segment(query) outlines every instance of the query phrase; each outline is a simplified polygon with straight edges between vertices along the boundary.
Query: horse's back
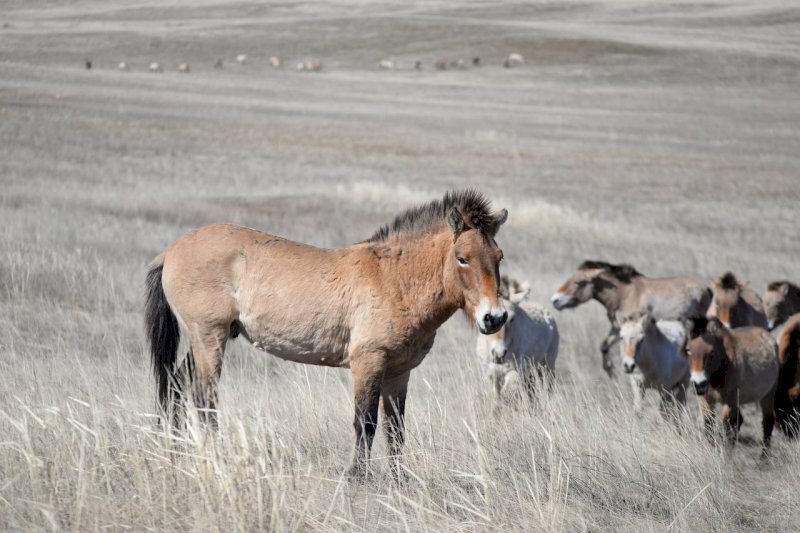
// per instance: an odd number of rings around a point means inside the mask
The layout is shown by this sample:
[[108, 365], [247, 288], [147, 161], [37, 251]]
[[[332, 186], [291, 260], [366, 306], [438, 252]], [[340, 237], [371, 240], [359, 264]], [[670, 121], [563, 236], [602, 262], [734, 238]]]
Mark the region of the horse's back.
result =
[[709, 289], [701, 280], [690, 276], [675, 276], [677, 277], [653, 278], [643, 278], [640, 282], [640, 295], [639, 302], [642, 310], [649, 309], [655, 318], [661, 320], [673, 320], [690, 317], [704, 315], [711, 300]]
[[744, 403], [756, 401], [764, 397], [776, 386], [779, 370], [779, 363], [777, 353], [777, 345], [771, 335], [764, 328], [747, 326], [733, 329], [736, 340], [737, 357], [742, 371], [740, 389], [740, 402]]

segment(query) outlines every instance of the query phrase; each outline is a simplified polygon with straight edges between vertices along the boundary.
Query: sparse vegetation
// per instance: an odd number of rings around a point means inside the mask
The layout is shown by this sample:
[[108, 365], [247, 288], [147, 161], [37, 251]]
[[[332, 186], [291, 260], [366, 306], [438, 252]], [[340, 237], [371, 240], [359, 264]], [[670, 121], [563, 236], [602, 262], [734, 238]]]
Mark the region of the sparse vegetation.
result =
[[[443, 326], [433, 351], [412, 375], [407, 414], [406, 484], [392, 484], [382, 436], [376, 441], [373, 479], [361, 486], [340, 478], [352, 449], [352, 399], [347, 371], [284, 363], [235, 340], [229, 349], [222, 376], [220, 431], [213, 437], [195, 429], [170, 441], [155, 424], [152, 381], [142, 335], [143, 282], [147, 263], [179, 234], [209, 222], [230, 221], [326, 247], [364, 239], [399, 211], [455, 187], [476, 186], [511, 213], [497, 240], [505, 251], [504, 271], [532, 283], [531, 300], [546, 304], [557, 285], [587, 257], [629, 263], [648, 276], [736, 272], [759, 292], [774, 279], [800, 280], [797, 228], [800, 127], [796, 57], [797, 9], [780, 2], [599, 2], [384, 5], [205, 3], [166, 7], [90, 1], [77, 5], [12, 3], [4, 7], [0, 52], [0, 528], [11, 530], [470, 530], [712, 530], [793, 531], [800, 520], [800, 444], [775, 434], [772, 459], [761, 462], [757, 409], [747, 406], [741, 440], [729, 457], [706, 441], [694, 392], [678, 425], [659, 416], [657, 395], [646, 396], [642, 416], [635, 418], [627, 380], [610, 381], [602, 371], [598, 347], [609, 326], [597, 304], [555, 314], [561, 336], [555, 388], [535, 402], [498, 410], [474, 352], [476, 333], [459, 317]], [[326, 75], [310, 76], [264, 68], [212, 68], [215, 57], [234, 58], [243, 50], [323, 59]], [[479, 56], [483, 67], [434, 73], [436, 58]], [[419, 58], [426, 69], [382, 71], [374, 67], [383, 55], [410, 66]], [[514, 50], [525, 56], [525, 69], [504, 70], [498, 62]], [[143, 68], [157, 59], [166, 72], [156, 77]], [[177, 60], [193, 64], [191, 77], [177, 73]], [[137, 69], [117, 71], [120, 60]]]

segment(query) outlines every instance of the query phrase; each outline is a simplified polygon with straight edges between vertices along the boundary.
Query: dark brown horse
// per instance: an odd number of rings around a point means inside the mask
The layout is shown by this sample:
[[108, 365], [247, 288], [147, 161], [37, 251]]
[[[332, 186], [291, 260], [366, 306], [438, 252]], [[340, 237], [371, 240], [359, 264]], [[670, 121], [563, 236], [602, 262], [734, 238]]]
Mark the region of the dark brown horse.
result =
[[768, 284], [767, 288], [764, 295], [764, 306], [767, 319], [768, 329], [773, 330], [782, 324], [791, 316], [800, 312], [800, 287], [788, 281], [776, 281]]
[[690, 379], [699, 397], [707, 431], [712, 435], [716, 416], [714, 409], [717, 403], [722, 403], [722, 418], [726, 440], [730, 445], [736, 442], [739, 429], [743, 421], [740, 406], [747, 403], [758, 402], [761, 408], [764, 452], [769, 447], [775, 420], [774, 411], [775, 394], [778, 383], [779, 365], [775, 341], [765, 329], [757, 327], [727, 328], [715, 317], [710, 319], [696, 319], [687, 323], [690, 340], [685, 344], [685, 353], [689, 361]]
[[800, 432], [800, 313], [794, 315], [787, 320], [778, 340], [778, 356], [781, 367], [779, 377], [778, 388], [776, 394], [776, 416], [779, 426], [786, 435], [792, 437], [797, 437]]
[[739, 282], [733, 273], [727, 272], [720, 278], [711, 280], [713, 295], [712, 302], [708, 310], [708, 317], [716, 316], [727, 328], [735, 328], [747, 326], [753, 326], [767, 328], [767, 320], [761, 299], [757, 293], [748, 287], [746, 283]]
[[[227, 340], [241, 335], [255, 346], [284, 359], [307, 364], [350, 368], [354, 384], [356, 452], [349, 473], [360, 478], [365, 472], [381, 403], [392, 455], [397, 456], [402, 448], [406, 392], [411, 370], [420, 364], [433, 345], [437, 329], [460, 308], [473, 318], [482, 334], [494, 333], [506, 322], [507, 314], [498, 297], [500, 249], [494, 238], [507, 216], [505, 209], [492, 214], [487, 199], [473, 190], [445, 194], [444, 198], [404, 212], [368, 240], [340, 249], [322, 249], [235, 225], [210, 225], [181, 237], [156, 258], [147, 276], [148, 295], [146, 321], [161, 410], [169, 415], [182, 394], [188, 393], [208, 423], [216, 425], [217, 387]], [[191, 347], [182, 367], [176, 365], [179, 334], [187, 335]]]

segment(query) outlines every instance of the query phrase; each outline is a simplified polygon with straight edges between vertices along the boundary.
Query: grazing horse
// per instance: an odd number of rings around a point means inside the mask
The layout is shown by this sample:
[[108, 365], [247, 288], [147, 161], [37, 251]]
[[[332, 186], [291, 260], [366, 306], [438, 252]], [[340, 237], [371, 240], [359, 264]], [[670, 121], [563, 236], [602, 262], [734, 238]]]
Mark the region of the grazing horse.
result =
[[268, 59], [270, 64], [273, 69], [279, 69], [283, 67], [283, 62], [281, 58], [277, 56], [272, 56]]
[[533, 398], [536, 379], [534, 373], [540, 378], [551, 377], [554, 372], [559, 346], [559, 332], [554, 318], [541, 306], [532, 302], [524, 301], [530, 290], [527, 283], [520, 284], [504, 275], [501, 277], [500, 290], [501, 301], [508, 314], [506, 324], [493, 334], [479, 336], [477, 342], [477, 353], [487, 372], [498, 398], [517, 377], [521, 376], [529, 396]]
[[[660, 409], [663, 416], [668, 416], [674, 409], [676, 400], [681, 406], [686, 406], [686, 390], [689, 385], [689, 369], [688, 364], [681, 351], [685, 338], [685, 331], [682, 323], [678, 321], [657, 321], [649, 313], [637, 318], [631, 317], [624, 319], [620, 327], [620, 349], [624, 372], [630, 375], [630, 379], [634, 394], [634, 413], [640, 413], [643, 396], [646, 389], [653, 389], [658, 391], [661, 397]], [[642, 376], [638, 376], [633, 373], [638, 368]]]
[[767, 320], [761, 299], [756, 292], [749, 288], [746, 283], [740, 283], [732, 272], [727, 272], [720, 278], [711, 280], [713, 295], [712, 301], [707, 312], [707, 317], [717, 317], [727, 328], [735, 328], [747, 326], [755, 326], [767, 329]]
[[[234, 225], [210, 225], [180, 237], [155, 259], [147, 276], [148, 295], [146, 321], [160, 407], [169, 416], [184, 393], [191, 396], [203, 420], [216, 427], [217, 384], [227, 340], [241, 335], [255, 346], [283, 359], [308, 364], [350, 368], [354, 382], [355, 427], [355, 454], [349, 474], [357, 478], [365, 475], [381, 402], [391, 454], [398, 457], [404, 440], [403, 421], [407, 386], [411, 370], [419, 365], [432, 347], [437, 329], [460, 308], [473, 318], [481, 334], [495, 333], [508, 317], [498, 296], [500, 249], [494, 238], [507, 216], [507, 210], [491, 213], [488, 200], [474, 190], [447, 193], [442, 199], [405, 211], [367, 240], [344, 248], [322, 249]], [[190, 348], [182, 368], [175, 366], [180, 332], [188, 336]]]
[[726, 441], [734, 445], [744, 419], [740, 412], [740, 406], [747, 403], [759, 402], [762, 412], [763, 452], [769, 447], [775, 420], [775, 395], [778, 383], [779, 367], [776, 342], [764, 328], [755, 327], [727, 328], [717, 317], [707, 319], [696, 319], [687, 323], [690, 340], [686, 343], [685, 350], [690, 369], [690, 379], [700, 399], [706, 429], [712, 436], [715, 419], [714, 408], [717, 402], [722, 403], [722, 418]]
[[152, 62], [149, 66], [149, 71], [155, 73], [159, 73], [163, 72], [163, 69], [160, 64], [156, 62]]
[[794, 438], [800, 434], [800, 313], [794, 315], [787, 320], [778, 340], [778, 358], [781, 366], [775, 399], [776, 405], [776, 418], [782, 431], [788, 436]]
[[788, 281], [776, 281], [768, 284], [764, 297], [764, 308], [767, 320], [768, 329], [773, 330], [785, 322], [791, 316], [800, 312], [800, 287]]
[[191, 67], [189, 63], [181, 63], [178, 67], [178, 72], [183, 73], [188, 73], [191, 71]]
[[605, 308], [612, 327], [600, 347], [604, 368], [610, 377], [614, 375], [614, 366], [609, 354], [610, 349], [619, 339], [619, 321], [617, 315], [628, 316], [650, 312], [656, 320], [674, 320], [704, 316], [711, 300], [711, 292], [701, 280], [691, 277], [648, 278], [629, 265], [615, 265], [600, 261], [585, 261], [572, 276], [562, 284], [552, 298], [553, 306], [558, 310], [575, 307], [592, 299], [598, 300]]

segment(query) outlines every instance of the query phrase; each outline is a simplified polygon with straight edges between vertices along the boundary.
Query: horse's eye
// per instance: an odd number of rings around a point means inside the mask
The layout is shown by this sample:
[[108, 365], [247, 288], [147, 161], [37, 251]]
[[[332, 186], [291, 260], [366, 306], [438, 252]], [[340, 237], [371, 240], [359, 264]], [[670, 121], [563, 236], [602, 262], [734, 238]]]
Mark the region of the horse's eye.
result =
[[468, 265], [468, 261], [462, 257], [457, 257], [457, 259], [458, 263], [462, 266], [466, 266]]

